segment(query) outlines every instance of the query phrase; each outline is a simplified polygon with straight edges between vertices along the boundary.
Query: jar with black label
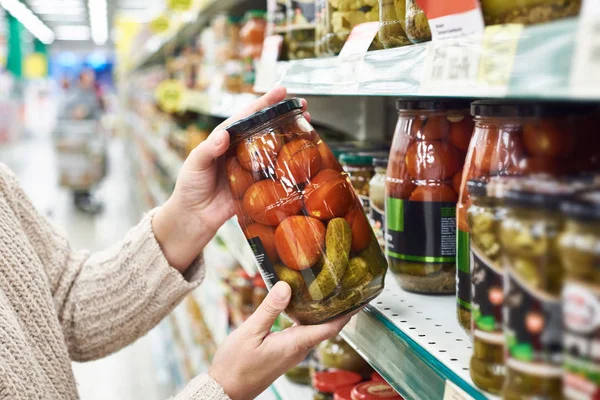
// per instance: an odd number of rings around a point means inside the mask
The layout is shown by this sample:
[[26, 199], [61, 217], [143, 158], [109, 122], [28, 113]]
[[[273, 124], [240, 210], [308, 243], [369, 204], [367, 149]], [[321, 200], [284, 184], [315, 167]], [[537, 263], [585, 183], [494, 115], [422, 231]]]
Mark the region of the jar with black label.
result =
[[562, 399], [562, 369], [563, 359], [562, 344], [563, 340], [561, 294], [563, 287], [565, 271], [561, 263], [558, 238], [562, 228], [562, 217], [559, 211], [561, 202], [576, 190], [574, 186], [540, 177], [530, 183], [508, 191], [505, 198], [508, 213], [501, 223], [499, 232], [504, 273], [504, 303], [503, 307], [506, 363], [506, 375], [502, 397], [507, 400], [519, 400], [526, 398]]
[[388, 158], [377, 157], [373, 159], [373, 165], [375, 169], [375, 174], [369, 184], [369, 219], [376, 237], [382, 249], [385, 248], [385, 238], [384, 234], [385, 230], [385, 186], [386, 174], [388, 162]]
[[353, 189], [347, 174], [343, 171], [330, 150], [303, 115], [300, 99], [290, 99], [268, 107], [226, 128], [232, 138], [226, 155], [225, 166], [238, 221], [249, 242], [268, 289], [281, 279], [292, 287], [292, 298], [286, 310], [287, 315], [300, 324], [317, 324], [349, 312], [369, 302], [383, 290], [383, 281], [387, 268], [386, 260], [373, 233], [360, 201]]
[[469, 101], [430, 99], [419, 100], [408, 99], [397, 101], [398, 119], [389, 158], [386, 182], [385, 226], [386, 252], [391, 268], [403, 289], [415, 292], [437, 294], [450, 294], [456, 291], [456, 204], [459, 195], [452, 185], [456, 175], [461, 173], [465, 155], [455, 137], [465, 136], [467, 143], [471, 134]]
[[361, 152], [359, 153], [342, 153], [339, 157], [339, 161], [341, 164], [343, 169], [348, 173], [353, 187], [360, 200], [367, 215], [369, 215], [369, 207], [370, 203], [369, 196], [369, 183], [375, 172], [373, 164], [374, 154], [372, 153]]
[[600, 353], [598, 349], [600, 336], [600, 191], [593, 191], [581, 195], [563, 204], [562, 209], [566, 217], [565, 227], [558, 240], [560, 255], [566, 274], [564, 287], [562, 292], [564, 337], [563, 388], [564, 397], [569, 400], [596, 399], [600, 394]]

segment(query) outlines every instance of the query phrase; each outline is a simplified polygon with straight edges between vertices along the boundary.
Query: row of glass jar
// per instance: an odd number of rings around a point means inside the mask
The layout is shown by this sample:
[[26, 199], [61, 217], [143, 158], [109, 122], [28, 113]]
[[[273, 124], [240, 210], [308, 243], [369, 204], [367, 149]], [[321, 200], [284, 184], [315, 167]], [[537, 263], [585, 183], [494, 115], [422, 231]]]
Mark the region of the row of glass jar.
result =
[[472, 204], [467, 211], [470, 234], [472, 334], [474, 342], [470, 369], [474, 384], [491, 393], [502, 393], [503, 399], [596, 399], [600, 394], [600, 357], [597, 350], [600, 327], [598, 316], [600, 312], [600, 194], [597, 176], [591, 175], [559, 181], [546, 176], [524, 177], [498, 177], [468, 181], [468, 187]]
[[[428, 19], [416, 0], [269, 0], [268, 7], [269, 33], [285, 35], [286, 53], [289, 59], [310, 58], [316, 56], [333, 56], [338, 54], [353, 28], [362, 23], [380, 21], [379, 33], [371, 45], [370, 50], [398, 47], [432, 40]], [[526, 0], [513, 0], [502, 2], [487, 0], [481, 0], [481, 6], [485, 22], [489, 25], [508, 23], [533, 24], [578, 15], [582, 0], [542, 0], [533, 2]]]

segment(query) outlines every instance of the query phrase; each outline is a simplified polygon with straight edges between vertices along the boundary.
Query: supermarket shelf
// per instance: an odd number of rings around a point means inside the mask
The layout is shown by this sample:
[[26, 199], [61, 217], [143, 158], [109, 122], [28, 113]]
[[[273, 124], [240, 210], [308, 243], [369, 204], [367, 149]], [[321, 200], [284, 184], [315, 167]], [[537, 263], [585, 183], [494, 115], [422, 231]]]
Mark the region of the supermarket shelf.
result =
[[182, 106], [183, 110], [196, 112], [222, 118], [228, 118], [235, 112], [243, 109], [257, 99], [256, 95], [248, 93], [244, 93], [238, 94], [222, 92], [205, 92], [190, 90], [185, 94]]
[[296, 384], [287, 379], [284, 375], [274, 382], [271, 388], [278, 400], [309, 400], [313, 398], [313, 394], [310, 386]]
[[481, 392], [473, 385], [469, 372], [469, 362], [472, 350], [472, 342], [456, 320], [456, 301], [454, 296], [430, 296], [408, 293], [400, 288], [392, 275], [388, 274], [384, 292], [354, 318], [342, 331], [342, 336], [362, 356], [407, 400], [442, 399], [450, 387], [458, 389], [461, 394], [450, 398], [465, 399], [497, 399]]
[[[265, 92], [277, 84], [286, 87], [290, 93], [310, 95], [353, 95], [410, 96], [422, 95], [464, 97], [564, 98], [578, 98], [577, 91], [570, 87], [571, 60], [574, 54], [579, 19], [567, 19], [549, 23], [526, 27], [522, 30], [511, 25], [501, 32], [487, 31], [483, 37], [470, 37], [433, 42], [379, 51], [369, 52], [364, 56], [338, 57], [280, 62], [273, 66], [259, 66], [255, 88], [256, 92]], [[595, 99], [600, 99], [600, 89], [595, 94]]]

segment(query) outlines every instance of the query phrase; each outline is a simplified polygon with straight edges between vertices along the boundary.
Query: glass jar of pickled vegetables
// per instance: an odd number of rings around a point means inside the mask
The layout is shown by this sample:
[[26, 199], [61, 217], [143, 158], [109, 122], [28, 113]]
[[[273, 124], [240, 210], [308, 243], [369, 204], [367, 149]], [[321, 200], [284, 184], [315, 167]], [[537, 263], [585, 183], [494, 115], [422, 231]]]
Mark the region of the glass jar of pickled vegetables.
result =
[[373, 163], [374, 155], [370, 153], [342, 153], [339, 157], [339, 161], [341, 164], [344, 171], [348, 173], [350, 180], [355, 191], [361, 201], [366, 213], [369, 214], [369, 184], [371, 179], [375, 173]]
[[500, 1], [496, 0], [481, 0], [481, 5], [484, 18], [486, 25], [492, 25], [513, 23], [524, 24], [533, 24], [551, 21], [567, 17], [578, 16], [581, 6], [581, 0], [504, 0]]
[[405, 27], [406, 25], [405, 31], [407, 38], [413, 43], [419, 43], [429, 41], [431, 40], [431, 32], [429, 27], [428, 20], [424, 12], [417, 3], [417, 0], [406, 0]]
[[465, 329], [469, 329], [471, 316], [470, 305], [470, 283], [469, 228], [467, 223], [466, 212], [470, 204], [470, 198], [465, 183], [470, 179], [501, 175], [528, 175], [536, 173], [542, 173], [554, 176], [597, 169], [596, 160], [600, 147], [600, 142], [594, 140], [589, 136], [597, 122], [594, 106], [550, 102], [540, 103], [498, 100], [473, 101], [471, 108], [475, 123], [474, 133], [468, 151], [461, 183], [460, 179], [454, 182], [460, 186], [457, 214], [458, 231], [457, 236], [457, 309], [459, 322]]
[[403, 289], [415, 292], [438, 294], [455, 293], [456, 220], [456, 203], [458, 195], [452, 183], [456, 175], [460, 173], [464, 160], [464, 154], [459, 147], [469, 140], [471, 133], [471, 119], [468, 112], [468, 102], [454, 100], [398, 100], [396, 105], [399, 114], [387, 168], [385, 213], [386, 217], [386, 251], [392, 271]]
[[473, 352], [470, 364], [470, 371], [473, 381], [478, 387], [491, 393], [500, 393], [504, 382], [504, 337], [502, 323], [503, 285], [503, 276], [502, 265], [500, 261], [500, 241], [498, 235], [498, 230], [502, 215], [501, 208], [497, 207], [498, 199], [494, 191], [493, 186], [502, 184], [496, 179], [488, 183], [488, 179], [482, 180], [470, 180], [467, 185], [472, 204], [466, 212], [471, 234], [472, 286], [472, 309], [473, 317], [471, 330], [473, 338]]
[[[310, 352], [305, 359], [285, 373], [285, 376], [291, 381], [298, 384], [309, 385], [311, 384], [311, 378], [309, 370], [310, 361], [312, 358], [312, 352]], [[279, 319], [281, 330], [287, 329], [293, 326], [293, 321], [288, 318], [282, 314]]]
[[315, 39], [316, 17], [316, 0], [287, 0], [287, 31], [286, 35], [287, 51], [287, 55], [289, 60], [309, 58], [315, 57]]
[[319, 344], [313, 352], [312, 366], [313, 372], [336, 370], [342, 370], [354, 372], [360, 374], [364, 379], [368, 379], [373, 371], [369, 364], [345, 341], [342, 337], [338, 335]]
[[338, 370], [336, 371], [325, 371], [316, 373], [312, 378], [312, 385], [314, 390], [313, 399], [316, 400], [333, 400], [333, 396], [335, 392], [345, 387], [353, 386], [360, 382], [362, 379], [360, 375], [349, 371]]
[[550, 179], [545, 180], [540, 177], [508, 191], [504, 199], [508, 211], [500, 226], [499, 233], [504, 274], [504, 299], [503, 306], [506, 364], [506, 375], [502, 393], [505, 400], [518, 400], [526, 398], [562, 399], [562, 346], [563, 340], [561, 295], [565, 273], [561, 262], [557, 239], [562, 228], [562, 217], [558, 210], [565, 197], [573, 194], [573, 187]]
[[600, 356], [596, 350], [600, 333], [600, 326], [597, 321], [600, 310], [600, 192], [596, 190], [578, 196], [564, 203], [561, 208], [567, 219], [558, 241], [561, 260], [566, 273], [562, 296], [564, 337], [563, 392], [565, 400], [596, 399], [600, 393], [600, 381], [599, 377]]
[[406, 32], [405, 13], [406, 15], [406, 0], [379, 0], [379, 20], [380, 24], [379, 29], [379, 38], [384, 48], [390, 48], [399, 47], [412, 44], [408, 38]]
[[388, 163], [388, 157], [375, 157], [373, 160], [373, 165], [375, 169], [375, 173], [369, 183], [369, 220], [379, 243], [381, 248], [385, 248], [385, 239], [384, 234], [385, 230], [384, 226], [385, 222], [385, 188], [386, 174]]
[[291, 285], [293, 296], [285, 312], [299, 324], [317, 324], [348, 312], [370, 301], [382, 291], [387, 264], [363, 210], [360, 201], [354, 192], [346, 173], [342, 170], [329, 149], [302, 114], [300, 99], [290, 99], [268, 107], [226, 128], [231, 136], [231, 143], [226, 158], [227, 175], [238, 219], [255, 255], [262, 275], [269, 289], [280, 279]]

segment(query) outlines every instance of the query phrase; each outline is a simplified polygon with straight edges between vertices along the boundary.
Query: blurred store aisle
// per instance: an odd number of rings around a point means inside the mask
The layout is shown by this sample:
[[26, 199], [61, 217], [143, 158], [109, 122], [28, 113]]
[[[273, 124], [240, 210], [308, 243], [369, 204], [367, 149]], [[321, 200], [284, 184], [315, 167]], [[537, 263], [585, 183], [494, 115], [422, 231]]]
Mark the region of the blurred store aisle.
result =
[[[122, 238], [126, 232], [139, 218], [142, 210], [137, 209], [137, 202], [132, 197], [132, 176], [124, 142], [118, 139], [112, 139], [109, 148], [109, 167], [108, 174], [98, 191], [98, 195], [105, 205], [104, 213], [94, 217], [82, 213], [75, 208], [69, 191], [58, 186], [57, 164], [50, 133], [38, 131], [34, 134], [30, 135], [15, 143], [0, 145], [0, 162], [6, 163], [17, 175], [22, 185], [40, 212], [50, 217], [56, 225], [65, 230], [73, 248], [78, 249], [100, 250], [109, 246]], [[168, 391], [159, 382], [152, 358], [151, 339], [147, 336], [116, 354], [101, 360], [87, 363], [74, 363], [74, 370], [82, 400], [156, 400], [168, 398]]]

